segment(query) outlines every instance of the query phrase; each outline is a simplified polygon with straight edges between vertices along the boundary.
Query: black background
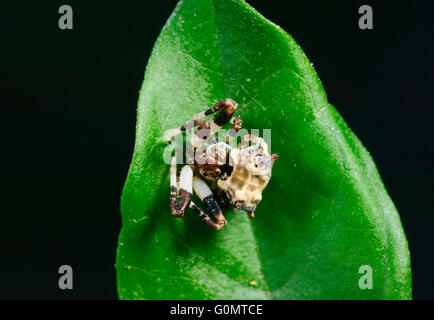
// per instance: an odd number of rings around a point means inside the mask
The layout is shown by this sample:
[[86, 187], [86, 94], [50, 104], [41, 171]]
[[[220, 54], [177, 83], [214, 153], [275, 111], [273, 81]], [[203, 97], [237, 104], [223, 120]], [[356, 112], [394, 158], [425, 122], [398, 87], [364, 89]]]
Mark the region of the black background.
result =
[[[0, 298], [7, 299], [117, 299], [114, 267], [117, 236], [121, 226], [119, 203], [121, 192], [133, 151], [136, 103], [146, 64], [154, 42], [177, 1], [167, 0], [161, 3], [144, 1], [139, 2], [57, 1], [1, 4], [1, 23], [2, 41], [0, 59], [2, 79], [1, 120], [2, 228], [1, 233]], [[434, 113], [432, 98], [433, 8], [428, 1], [395, 2], [377, 1], [251, 1], [251, 4], [266, 17], [282, 27], [295, 38], [316, 68], [330, 100], [373, 156], [388, 191], [398, 208], [410, 246], [413, 278], [413, 295], [415, 299], [434, 299], [434, 187], [433, 125]], [[61, 264], [70, 264], [74, 270], [74, 290], [58, 290], [58, 269]], [[58, 8], [63, 4], [71, 4], [74, 14], [74, 30], [63, 31], [58, 28]], [[374, 30], [358, 29], [358, 7], [363, 4], [371, 4], [374, 12]]]

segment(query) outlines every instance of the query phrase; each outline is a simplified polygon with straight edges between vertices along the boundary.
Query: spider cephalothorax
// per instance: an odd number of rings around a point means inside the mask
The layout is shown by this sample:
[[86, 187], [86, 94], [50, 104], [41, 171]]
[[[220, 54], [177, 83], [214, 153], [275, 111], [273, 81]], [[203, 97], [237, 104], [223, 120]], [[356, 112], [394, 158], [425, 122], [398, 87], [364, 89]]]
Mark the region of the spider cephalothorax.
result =
[[[172, 158], [171, 167], [171, 192], [170, 203], [172, 216], [183, 217], [186, 209], [190, 207], [196, 211], [205, 223], [217, 229], [224, 227], [227, 223], [220, 207], [226, 207], [231, 205], [236, 209], [245, 211], [253, 219], [256, 207], [262, 199], [262, 192], [270, 180], [272, 168], [277, 155], [269, 155], [268, 146], [263, 139], [249, 134], [243, 136], [237, 147], [231, 148], [231, 141], [237, 136], [237, 132], [241, 129], [242, 122], [239, 117], [232, 118], [238, 104], [232, 99], [225, 99], [218, 102], [211, 108], [194, 116], [189, 126], [185, 125], [177, 129], [169, 130], [166, 137], [169, 144], [172, 137], [190, 128], [199, 127], [188, 143], [194, 155], [190, 165], [186, 165], [182, 168], [179, 180], [177, 179], [176, 164], [176, 155]], [[224, 142], [218, 140], [215, 134], [229, 121], [233, 126], [226, 135]], [[200, 209], [191, 199], [193, 190], [204, 203], [213, 218]], [[210, 115], [220, 110], [210, 121], [203, 118]], [[201, 177], [213, 182], [211, 188], [203, 181]]]

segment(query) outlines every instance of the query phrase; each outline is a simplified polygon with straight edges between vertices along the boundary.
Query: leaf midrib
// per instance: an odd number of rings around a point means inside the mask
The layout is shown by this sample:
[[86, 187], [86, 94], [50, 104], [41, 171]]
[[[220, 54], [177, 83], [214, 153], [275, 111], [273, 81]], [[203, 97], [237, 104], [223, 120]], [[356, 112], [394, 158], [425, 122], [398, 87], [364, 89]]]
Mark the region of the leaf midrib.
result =
[[[222, 46], [219, 39], [219, 34], [216, 22], [216, 15], [215, 11], [214, 0], [209, 0], [210, 5], [212, 14], [212, 21], [214, 26], [216, 47], [218, 48], [219, 56], [220, 68], [223, 79], [224, 91], [226, 98], [228, 94], [226, 75], [225, 70], [223, 66], [224, 64], [224, 60], [222, 52]], [[249, 222], [251, 238], [254, 240], [256, 250], [256, 259], [258, 262], [259, 267], [259, 271], [264, 282], [264, 290], [270, 300], [273, 298], [272, 294], [269, 289], [267, 278], [265, 274], [264, 269], [262, 262], [259, 244], [256, 235], [254, 231], [254, 227], [250, 218], [248, 220]]]

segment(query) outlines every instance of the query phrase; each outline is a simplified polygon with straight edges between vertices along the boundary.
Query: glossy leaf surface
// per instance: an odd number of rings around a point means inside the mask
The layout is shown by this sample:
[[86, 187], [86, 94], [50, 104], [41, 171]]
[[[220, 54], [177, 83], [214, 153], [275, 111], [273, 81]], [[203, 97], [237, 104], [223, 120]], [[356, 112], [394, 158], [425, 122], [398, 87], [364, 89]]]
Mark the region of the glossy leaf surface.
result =
[[[313, 68], [301, 49], [285, 31], [268, 21], [242, 0], [185, 0], [180, 2], [159, 36], [148, 64], [138, 104], [135, 152], [123, 192], [121, 207], [123, 226], [120, 234], [116, 265], [119, 298], [125, 299], [411, 299], [411, 279], [408, 247], [398, 214], [383, 185], [371, 157], [334, 108], [328, 104], [325, 92]], [[232, 210], [224, 212], [229, 224], [222, 230], [216, 231], [205, 225], [190, 208], [183, 219], [172, 218], [169, 207], [169, 166], [162, 160], [166, 144], [158, 141], [167, 129], [178, 127], [222, 98], [232, 98], [240, 104], [237, 111], [246, 129], [272, 129], [271, 151], [280, 155], [273, 169], [273, 176], [256, 211], [255, 219], [249, 219], [245, 213]], [[359, 267], [369, 265], [373, 273], [373, 288], [361, 290]]]

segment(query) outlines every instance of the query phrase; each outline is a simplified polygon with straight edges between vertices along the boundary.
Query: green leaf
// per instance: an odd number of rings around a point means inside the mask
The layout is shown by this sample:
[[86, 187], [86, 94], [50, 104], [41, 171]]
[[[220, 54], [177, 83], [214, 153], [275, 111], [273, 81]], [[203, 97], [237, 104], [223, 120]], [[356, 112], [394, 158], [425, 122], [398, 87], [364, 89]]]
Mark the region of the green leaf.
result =
[[[139, 99], [135, 151], [123, 192], [121, 206], [123, 225], [120, 236], [116, 262], [118, 291], [120, 299], [411, 299], [411, 277], [408, 247], [398, 214], [383, 185], [371, 157], [332, 106], [328, 104], [325, 92], [311, 64], [295, 41], [279, 27], [268, 21], [242, 0], [182, 0], [178, 5], [159, 36], [148, 64]], [[162, 160], [166, 144], [158, 141], [165, 131], [182, 125], [197, 113], [224, 98], [232, 98], [240, 104], [236, 114], [242, 117], [244, 128], [272, 129], [272, 152], [279, 154], [270, 182], [252, 220], [243, 212], [230, 210], [224, 213], [229, 224], [219, 232], [209, 227], [189, 208], [184, 219], [172, 218], [169, 207], [169, 166]], [[369, 265], [373, 272], [373, 288], [362, 290], [359, 286], [359, 267]]]

